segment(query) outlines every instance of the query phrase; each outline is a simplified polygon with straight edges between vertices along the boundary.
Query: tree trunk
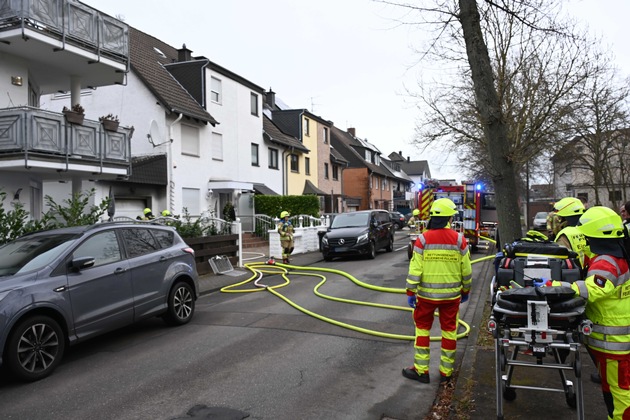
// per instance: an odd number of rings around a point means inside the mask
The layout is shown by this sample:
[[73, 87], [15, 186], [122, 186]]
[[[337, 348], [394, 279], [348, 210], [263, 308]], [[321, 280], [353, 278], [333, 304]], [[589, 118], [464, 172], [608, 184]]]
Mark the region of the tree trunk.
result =
[[487, 140], [488, 155], [493, 164], [494, 171], [491, 175], [497, 199], [497, 210], [499, 222], [499, 230], [502, 243], [508, 243], [522, 236], [522, 231], [515, 178], [516, 174], [514, 163], [511, 158], [506, 124], [503, 118], [500, 101], [493, 80], [493, 73], [487, 48], [482, 35], [477, 4], [475, 0], [459, 0], [460, 12], [459, 20], [462, 26], [468, 59], [474, 87], [476, 103], [483, 122], [485, 136]]

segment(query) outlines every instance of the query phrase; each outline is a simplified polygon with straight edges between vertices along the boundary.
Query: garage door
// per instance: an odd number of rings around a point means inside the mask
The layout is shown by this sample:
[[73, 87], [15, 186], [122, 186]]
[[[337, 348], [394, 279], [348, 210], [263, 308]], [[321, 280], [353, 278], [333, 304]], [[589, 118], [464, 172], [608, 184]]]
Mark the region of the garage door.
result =
[[146, 206], [146, 201], [143, 199], [129, 199], [115, 198], [115, 217], [125, 216], [136, 219], [135, 218], [142, 215], [143, 211]]

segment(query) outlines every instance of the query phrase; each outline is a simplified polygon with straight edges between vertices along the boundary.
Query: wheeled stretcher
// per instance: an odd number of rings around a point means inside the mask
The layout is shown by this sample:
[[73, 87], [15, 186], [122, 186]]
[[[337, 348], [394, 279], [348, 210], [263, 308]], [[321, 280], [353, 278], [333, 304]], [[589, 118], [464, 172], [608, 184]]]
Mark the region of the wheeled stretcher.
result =
[[[581, 362], [580, 357], [581, 335], [590, 333], [590, 323], [584, 316], [586, 300], [576, 296], [571, 287], [539, 287], [544, 278], [570, 282], [580, 279], [580, 269], [570, 252], [554, 243], [514, 245], [513, 249], [506, 249], [505, 256], [498, 262], [496, 273], [491, 283], [492, 311], [488, 326], [493, 335], [495, 344], [497, 419], [503, 419], [503, 399], [510, 401], [516, 399], [516, 388], [564, 393], [567, 404], [577, 410], [578, 419], [584, 419]], [[561, 383], [559, 387], [522, 385], [514, 382], [514, 375], [516, 367], [530, 370], [539, 369], [550, 369], [558, 371]], [[572, 371], [575, 379], [575, 384], [567, 376], [567, 371]], [[529, 377], [533, 378], [536, 372], [529, 372]]]

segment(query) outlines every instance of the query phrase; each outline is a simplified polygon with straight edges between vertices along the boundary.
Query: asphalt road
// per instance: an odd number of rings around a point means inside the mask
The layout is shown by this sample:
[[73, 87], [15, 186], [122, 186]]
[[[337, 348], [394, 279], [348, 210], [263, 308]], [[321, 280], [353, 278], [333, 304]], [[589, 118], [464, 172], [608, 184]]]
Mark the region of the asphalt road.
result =
[[[266, 291], [251, 293], [212, 293], [200, 298], [194, 320], [184, 327], [168, 328], [158, 319], [147, 320], [125, 329], [78, 345], [69, 350], [61, 366], [48, 378], [32, 384], [20, 384], [0, 373], [0, 407], [2, 419], [169, 419], [192, 418], [237, 419], [420, 419], [431, 406], [437, 390], [437, 356], [432, 358], [433, 384], [422, 384], [402, 378], [400, 369], [412, 363], [413, 351], [411, 341], [378, 337], [339, 327], [300, 312], [278, 297]], [[411, 312], [362, 306], [325, 300], [314, 295], [313, 288], [322, 279], [303, 275], [291, 275], [289, 285], [278, 290], [289, 299], [313, 312], [364, 328], [409, 336], [413, 335]], [[403, 287], [408, 265], [403, 234], [399, 233], [395, 253], [380, 252], [374, 261], [357, 259], [327, 263], [319, 261], [313, 265], [343, 270], [368, 283], [388, 287]], [[359, 287], [341, 276], [332, 275], [321, 289], [323, 293], [355, 300], [406, 306], [406, 295], [377, 292]], [[461, 319], [471, 322], [481, 290], [473, 293], [470, 302], [462, 306]], [[270, 284], [281, 281], [279, 276], [264, 278]], [[433, 345], [433, 355], [439, 355], [438, 342]], [[464, 352], [464, 338], [458, 350]], [[435, 327], [433, 335], [440, 335]]]

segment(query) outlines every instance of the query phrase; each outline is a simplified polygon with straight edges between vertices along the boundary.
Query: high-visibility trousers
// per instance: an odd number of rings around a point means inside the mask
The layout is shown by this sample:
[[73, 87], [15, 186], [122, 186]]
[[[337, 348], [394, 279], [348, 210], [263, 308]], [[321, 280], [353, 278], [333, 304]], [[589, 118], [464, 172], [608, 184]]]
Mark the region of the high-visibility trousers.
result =
[[450, 377], [452, 375], [455, 363], [455, 358], [457, 339], [457, 329], [460, 298], [452, 300], [434, 301], [418, 298], [415, 310], [413, 314], [415, 325], [415, 340], [414, 347], [415, 351], [414, 362], [414, 366], [419, 374], [428, 373], [429, 369], [430, 355], [430, 332], [434, 318], [434, 312], [438, 309], [441, 332], [441, 349], [439, 370], [442, 376]]
[[615, 420], [630, 420], [630, 354], [623, 355], [606, 353], [590, 348], [591, 352], [596, 358], [601, 378], [601, 386], [608, 413], [608, 419]]

